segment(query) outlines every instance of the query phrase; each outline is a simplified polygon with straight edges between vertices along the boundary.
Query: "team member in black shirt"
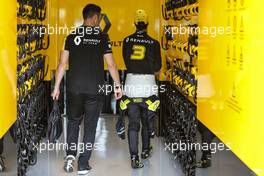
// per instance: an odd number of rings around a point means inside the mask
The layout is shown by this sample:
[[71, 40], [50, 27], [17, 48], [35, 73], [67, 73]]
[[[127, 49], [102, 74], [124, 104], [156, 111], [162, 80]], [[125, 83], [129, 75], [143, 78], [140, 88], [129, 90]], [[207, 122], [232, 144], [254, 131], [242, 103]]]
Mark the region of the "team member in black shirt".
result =
[[84, 150], [80, 155], [78, 161], [78, 175], [87, 175], [91, 169], [88, 162], [91, 155], [91, 150], [89, 146], [94, 145], [97, 124], [102, 106], [102, 88], [104, 84], [104, 60], [106, 61], [110, 73], [115, 83], [115, 95], [116, 99], [122, 98], [122, 91], [120, 88], [119, 74], [114, 61], [110, 42], [108, 35], [101, 32], [99, 27], [99, 23], [101, 8], [93, 4], [88, 4], [83, 10], [84, 23], [68, 36], [65, 41], [64, 49], [61, 53], [61, 58], [56, 75], [56, 81], [54, 90], [52, 94], [54, 99], [58, 99], [59, 95], [59, 87], [67, 64], [69, 64], [69, 69], [67, 72], [67, 103], [68, 111], [67, 140], [68, 148], [66, 152], [67, 154], [64, 169], [67, 172], [73, 172], [73, 165], [77, 152], [76, 147], [78, 143], [79, 126], [84, 117], [84, 134], [83, 138]]
[[[152, 38], [147, 34], [148, 18], [146, 12], [143, 10], [138, 10], [136, 13], [135, 24], [137, 29], [135, 33], [125, 38], [123, 42], [123, 55], [124, 59], [127, 69], [128, 74], [126, 79], [124, 93], [130, 100], [126, 102], [133, 101], [128, 104], [127, 108], [129, 119], [128, 135], [129, 147], [131, 158], [131, 164], [132, 168], [142, 168], [143, 166], [139, 159], [138, 152], [138, 133], [140, 129], [140, 120], [142, 124], [142, 153], [141, 155], [142, 159], [147, 159], [151, 154], [152, 148], [150, 144], [150, 136], [149, 129], [152, 124], [153, 113], [156, 109], [159, 103], [157, 100], [158, 90], [156, 83], [155, 76], [160, 71], [161, 67], [161, 59], [160, 46], [158, 41]], [[156, 101], [151, 101], [156, 98]]]

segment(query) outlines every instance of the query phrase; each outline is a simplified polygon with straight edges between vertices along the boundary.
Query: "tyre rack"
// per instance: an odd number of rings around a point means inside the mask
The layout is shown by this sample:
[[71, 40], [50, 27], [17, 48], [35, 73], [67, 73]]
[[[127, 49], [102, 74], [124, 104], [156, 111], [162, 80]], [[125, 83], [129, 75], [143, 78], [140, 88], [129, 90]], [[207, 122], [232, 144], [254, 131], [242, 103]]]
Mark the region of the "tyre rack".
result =
[[[166, 90], [165, 92], [160, 92], [161, 106], [161, 132], [165, 138], [166, 145], [171, 146], [170, 150], [173, 159], [179, 162], [185, 176], [195, 176], [196, 164], [196, 149], [191, 147], [196, 141], [197, 115], [196, 113], [197, 87], [197, 68], [198, 46], [198, 35], [196, 29], [198, 26], [198, 21], [199, 3], [195, 0], [165, 0], [162, 6], [163, 28], [163, 34], [161, 40], [161, 44], [164, 52], [164, 56], [166, 59], [166, 81], [160, 84], [163, 84]], [[187, 145], [187, 149], [180, 149], [181, 144]], [[186, 32], [180, 32], [180, 28], [185, 28]]]
[[18, 156], [17, 154], [18, 171], [17, 172], [19, 176], [26, 176], [28, 165], [35, 165], [37, 161], [37, 149], [36, 147], [45, 135], [45, 131], [47, 124], [48, 105], [49, 96], [48, 92], [50, 84], [45, 82], [44, 79], [47, 72], [47, 58], [46, 51], [49, 46], [49, 36], [45, 32], [46, 24], [47, 0], [17, 0], [17, 120], [16, 124]]

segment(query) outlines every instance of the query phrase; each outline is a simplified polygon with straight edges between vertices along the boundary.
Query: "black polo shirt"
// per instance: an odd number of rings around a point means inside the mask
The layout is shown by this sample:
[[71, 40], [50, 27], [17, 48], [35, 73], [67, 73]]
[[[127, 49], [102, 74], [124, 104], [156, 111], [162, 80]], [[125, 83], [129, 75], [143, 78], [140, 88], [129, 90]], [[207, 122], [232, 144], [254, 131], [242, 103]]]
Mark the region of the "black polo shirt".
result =
[[99, 90], [99, 85], [104, 85], [104, 60], [103, 56], [108, 53], [112, 53], [111, 43], [109, 38], [107, 34], [102, 33], [99, 29], [99, 27], [80, 26], [65, 39], [64, 49], [69, 51], [69, 69], [67, 72], [67, 91], [74, 92], [92, 94], [98, 94]]

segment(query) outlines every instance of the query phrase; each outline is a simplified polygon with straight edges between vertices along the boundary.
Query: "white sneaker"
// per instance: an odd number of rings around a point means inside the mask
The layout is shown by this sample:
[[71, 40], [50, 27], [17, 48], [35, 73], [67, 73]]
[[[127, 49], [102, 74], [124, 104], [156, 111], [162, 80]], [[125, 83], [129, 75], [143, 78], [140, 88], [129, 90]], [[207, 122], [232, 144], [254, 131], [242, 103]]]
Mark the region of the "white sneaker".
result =
[[79, 168], [77, 173], [78, 175], [79, 176], [85, 176], [89, 174], [90, 172], [91, 174], [92, 167], [88, 165], [86, 168]]
[[75, 158], [73, 155], [69, 155], [65, 158], [65, 162], [64, 167], [65, 172], [69, 173], [73, 172], [74, 168], [74, 164]]

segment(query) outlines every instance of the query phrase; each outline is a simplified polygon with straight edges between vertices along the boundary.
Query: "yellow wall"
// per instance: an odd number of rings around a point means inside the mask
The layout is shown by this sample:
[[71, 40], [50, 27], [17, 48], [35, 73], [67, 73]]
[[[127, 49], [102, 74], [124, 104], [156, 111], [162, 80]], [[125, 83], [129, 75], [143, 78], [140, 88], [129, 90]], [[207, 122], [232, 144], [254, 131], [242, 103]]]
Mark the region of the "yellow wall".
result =
[[[94, 3], [98, 5], [102, 8], [102, 12], [107, 14], [107, 15], [110, 20], [112, 25], [108, 33], [109, 33], [110, 39], [114, 42], [113, 49], [114, 54], [117, 65], [119, 69], [125, 69], [125, 68], [122, 56], [122, 45], [119, 44], [126, 36], [131, 34], [136, 31], [133, 22], [134, 14], [137, 9], [142, 9], [146, 10], [149, 16], [149, 33], [153, 38], [159, 39], [159, 32], [160, 18], [159, 20], [160, 12], [160, 3], [155, 0], [142, 1], [138, 0], [122, 1], [124, 0], [98, 0], [86, 1], [58, 0], [58, 10], [59, 18], [57, 21], [58, 26], [67, 26], [70, 28], [82, 24], [82, 10], [85, 5], [89, 3]], [[51, 68], [55, 70], [55, 66], [57, 62], [59, 55], [59, 51], [62, 47], [65, 35], [57, 35], [58, 43], [51, 46], [49, 55], [53, 63]], [[54, 18], [57, 18], [56, 16], [51, 17], [51, 21], [55, 22]], [[53, 0], [52, 3], [56, 4]], [[101, 26], [104, 26], [103, 22]]]
[[200, 0], [200, 6], [199, 23], [200, 27], [222, 26], [225, 27], [231, 26], [233, 32], [229, 35], [219, 35], [215, 38], [208, 35], [199, 35], [199, 59], [198, 106], [198, 118], [208, 127], [225, 143], [229, 145], [234, 153], [248, 166], [259, 175], [264, 175], [264, 133], [263, 102], [264, 98], [263, 89], [263, 77], [264, 53], [262, 52], [264, 44], [264, 25], [262, 16], [263, 6], [263, 2], [260, 0], [251, 1], [247, 0], [230, 1], [230, 5], [227, 1], [214, 1]]
[[0, 139], [15, 121], [16, 119], [16, 20], [17, 22], [16, 13], [16, 1], [12, 0], [13, 1], [1, 1], [0, 4], [0, 74], [0, 132]]
[[[50, 45], [47, 51], [47, 58], [48, 60], [47, 62], [48, 66], [48, 70], [49, 69], [45, 78], [45, 80], [50, 80], [53, 78], [54, 74], [53, 70], [56, 70], [58, 62], [59, 53], [58, 46], [58, 42], [59, 36], [57, 35], [49, 35], [50, 37]], [[47, 0], [47, 19], [45, 22], [45, 24], [51, 26], [55, 26], [58, 24], [59, 16], [58, 17], [59, 13], [58, 6], [59, 4], [58, 0]]]

